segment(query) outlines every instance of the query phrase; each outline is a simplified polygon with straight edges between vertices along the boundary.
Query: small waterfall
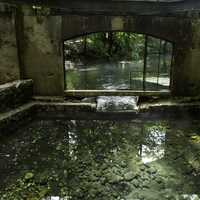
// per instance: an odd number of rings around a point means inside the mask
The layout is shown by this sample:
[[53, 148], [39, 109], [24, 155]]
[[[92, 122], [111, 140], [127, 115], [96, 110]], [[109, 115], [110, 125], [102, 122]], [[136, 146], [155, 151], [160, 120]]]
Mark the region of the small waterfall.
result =
[[97, 99], [97, 111], [102, 112], [108, 112], [125, 111], [131, 111], [136, 112], [138, 111], [138, 107], [137, 105], [139, 97], [137, 96], [99, 96]]

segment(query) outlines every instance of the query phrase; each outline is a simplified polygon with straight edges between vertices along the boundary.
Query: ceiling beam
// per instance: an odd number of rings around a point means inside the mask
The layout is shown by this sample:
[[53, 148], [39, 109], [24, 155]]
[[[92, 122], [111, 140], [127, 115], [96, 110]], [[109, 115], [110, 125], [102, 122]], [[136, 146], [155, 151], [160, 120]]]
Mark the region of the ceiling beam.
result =
[[17, 5], [23, 4], [28, 5], [48, 6], [48, 7], [61, 9], [63, 13], [86, 14], [98, 14], [121, 15], [156, 15], [165, 16], [185, 13], [200, 12], [200, 1], [194, 0], [168, 0], [164, 2], [164, 0], [157, 1], [152, 3], [152, 0], [147, 1], [131, 0], [73, 0], [0, 0], [0, 2], [9, 3]]

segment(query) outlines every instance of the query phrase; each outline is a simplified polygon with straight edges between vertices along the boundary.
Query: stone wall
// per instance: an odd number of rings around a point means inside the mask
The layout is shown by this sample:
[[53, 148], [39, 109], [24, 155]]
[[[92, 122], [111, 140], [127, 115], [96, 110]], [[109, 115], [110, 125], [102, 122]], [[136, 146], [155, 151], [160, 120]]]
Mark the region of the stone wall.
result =
[[19, 79], [32, 79], [34, 83], [34, 95], [47, 96], [63, 96], [64, 90], [64, 77], [63, 54], [63, 41], [70, 38], [94, 32], [105, 31], [128, 31], [152, 35], [173, 42], [174, 46], [174, 53], [173, 64], [171, 72], [171, 90], [173, 95], [194, 96], [199, 95], [200, 91], [200, 26], [200, 20], [199, 16], [191, 16], [183, 18], [177, 16], [170, 17], [146, 16], [113, 16], [109, 15], [105, 16], [101, 15], [71, 15], [63, 12], [59, 15], [55, 15], [51, 12], [43, 13], [39, 10], [33, 10], [32, 7], [22, 7], [20, 15], [18, 9], [14, 8], [2, 10], [0, 5], [0, 84]]
[[174, 47], [174, 56], [172, 74], [171, 73], [172, 79], [172, 93], [177, 96], [196, 96], [200, 94], [200, 38], [200, 19], [198, 18], [191, 18], [187, 24], [183, 24], [183, 25], [181, 29], [177, 29], [179, 36], [176, 41]]
[[20, 75], [19, 65], [18, 60], [18, 54], [16, 38], [15, 23], [15, 17], [14, 10], [9, 9], [8, 11], [4, 6], [0, 4], [0, 84], [19, 79]]
[[170, 41], [174, 44], [174, 48], [173, 63], [171, 71], [171, 89], [172, 95], [177, 96], [195, 96], [200, 94], [200, 27], [200, 19], [193, 16], [189, 18], [171, 17], [148, 17], [143, 16], [138, 17], [126, 16], [91, 16], [71, 15], [63, 16], [63, 29], [62, 35], [63, 39], [69, 39], [78, 36], [95, 32], [108, 31], [127, 31], [151, 35], [155, 37], [161, 38]]
[[132, 32], [142, 34], [152, 35], [152, 36], [168, 40], [169, 41], [175, 41], [177, 37], [177, 30], [173, 28], [175, 27], [179, 28], [182, 25], [181, 22], [184, 21], [183, 19], [179, 20], [174, 17], [158, 17], [142, 16], [138, 17], [134, 16], [105, 16], [101, 15], [93, 16], [69, 15], [64, 15], [63, 20], [62, 27], [63, 25], [62, 34], [63, 39], [69, 39], [74, 37], [96, 32], [113, 31], [117, 31]]

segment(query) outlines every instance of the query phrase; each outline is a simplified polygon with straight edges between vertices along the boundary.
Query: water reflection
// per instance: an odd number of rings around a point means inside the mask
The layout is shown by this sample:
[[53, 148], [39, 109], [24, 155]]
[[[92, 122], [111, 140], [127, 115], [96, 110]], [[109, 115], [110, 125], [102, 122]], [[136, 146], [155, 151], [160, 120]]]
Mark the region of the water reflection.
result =
[[[143, 64], [139, 61], [134, 61], [130, 62], [126, 61], [122, 61], [120, 62], [116, 62], [92, 64], [77, 66], [77, 64], [71, 62], [70, 65], [67, 61], [66, 74], [66, 84], [68, 90], [126, 90], [130, 89], [137, 90], [143, 90], [143, 73], [142, 68]], [[168, 74], [160, 74], [158, 78], [156, 73], [149, 72], [146, 76], [146, 80], [145, 82], [147, 90], [165, 90], [169, 89], [170, 80]], [[154, 65], [158, 65], [155, 62]]]
[[200, 183], [199, 179], [200, 175], [200, 147], [197, 141], [200, 126], [198, 121], [187, 123], [181, 120], [177, 121], [152, 121], [130, 120], [114, 121], [116, 120], [71, 120], [67, 121], [58, 120], [54, 121], [48, 120], [43, 121], [35, 121], [17, 132], [10, 137], [1, 137], [0, 154], [1, 165], [0, 174], [1, 184], [0, 182], [0, 200], [14, 200], [31, 198], [40, 199], [44, 198], [51, 199], [68, 199], [76, 200], [81, 199], [94, 200], [121, 199], [150, 199], [154, 200], [159, 199], [198, 199]]
[[147, 133], [147, 137], [144, 144], [141, 145], [140, 153], [143, 163], [149, 163], [155, 161], [164, 157], [165, 151], [165, 142], [166, 128], [161, 126], [154, 126], [150, 127], [147, 127], [145, 131]]

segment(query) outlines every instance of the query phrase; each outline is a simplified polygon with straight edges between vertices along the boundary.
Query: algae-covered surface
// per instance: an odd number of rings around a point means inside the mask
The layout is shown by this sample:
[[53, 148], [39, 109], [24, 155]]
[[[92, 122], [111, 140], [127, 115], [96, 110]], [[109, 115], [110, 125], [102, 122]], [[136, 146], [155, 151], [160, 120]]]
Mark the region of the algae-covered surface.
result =
[[36, 200], [51, 199], [54, 195], [54, 199], [71, 200], [156, 200], [175, 199], [173, 200], [189, 199], [198, 200], [200, 196], [200, 129], [199, 120], [192, 119], [162, 120], [141, 120], [36, 120], [14, 132], [0, 138], [0, 200]]

